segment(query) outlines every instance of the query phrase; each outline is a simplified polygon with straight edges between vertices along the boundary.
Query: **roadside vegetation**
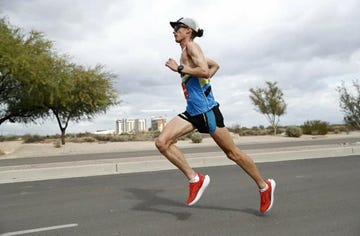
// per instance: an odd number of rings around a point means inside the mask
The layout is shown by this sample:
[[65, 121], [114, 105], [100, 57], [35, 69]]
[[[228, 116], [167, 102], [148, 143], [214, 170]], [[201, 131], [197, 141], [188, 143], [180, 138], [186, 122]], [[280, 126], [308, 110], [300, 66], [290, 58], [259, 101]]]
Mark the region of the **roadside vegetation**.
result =
[[[320, 135], [333, 134], [348, 133], [357, 129], [348, 125], [342, 124], [337, 124], [331, 125], [327, 122], [316, 120], [311, 121], [306, 121], [303, 125], [295, 126], [277, 126], [277, 133], [283, 135], [290, 137], [300, 137], [304, 134], [305, 135]], [[230, 127], [229, 130], [234, 133], [240, 136], [250, 136], [269, 135], [273, 135], [274, 131], [272, 126], [267, 127], [261, 126], [256, 126], [251, 128], [243, 127], [236, 125], [237, 126]]]
[[[66, 142], [77, 143], [95, 143], [118, 142], [149, 141], [154, 141], [159, 136], [160, 132], [158, 131], [150, 131], [134, 134], [119, 134], [121, 135], [113, 134], [96, 134], [90, 133], [66, 134], [65, 136]], [[290, 137], [299, 137], [304, 134], [316, 135], [348, 133], [355, 130], [355, 129], [345, 125], [330, 125], [326, 122], [316, 121], [307, 121], [301, 126], [277, 127], [279, 135], [284, 135]], [[54, 143], [55, 147], [60, 145], [56, 142], [59, 141], [60, 135], [23, 135], [19, 136], [0, 136], [0, 142], [9, 141], [21, 141], [24, 143]], [[249, 128], [237, 125], [232, 127], [228, 127], [229, 131], [240, 136], [250, 136], [273, 135], [273, 127], [266, 127], [262, 126]], [[194, 143], [201, 143], [204, 138], [210, 135], [193, 132], [178, 139], [179, 140], [190, 140]], [[327, 126], [324, 128], [324, 123]]]
[[277, 86], [277, 82], [266, 81], [266, 87], [258, 88], [250, 88], [250, 98], [257, 111], [265, 116], [268, 121], [271, 125], [273, 134], [275, 135], [279, 132], [278, 128], [280, 120], [280, 117], [286, 113], [286, 109], [287, 105], [283, 97], [284, 95], [281, 89]]

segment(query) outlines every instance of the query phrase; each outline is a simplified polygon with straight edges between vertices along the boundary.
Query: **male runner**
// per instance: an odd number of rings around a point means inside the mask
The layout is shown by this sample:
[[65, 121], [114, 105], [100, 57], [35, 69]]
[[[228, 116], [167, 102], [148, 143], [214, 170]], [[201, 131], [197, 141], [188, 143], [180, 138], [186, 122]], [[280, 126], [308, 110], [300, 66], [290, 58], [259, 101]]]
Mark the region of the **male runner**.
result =
[[194, 42], [194, 37], [202, 37], [203, 31], [192, 18], [180, 18], [178, 21], [170, 22], [176, 42], [180, 44], [182, 50], [180, 64], [171, 58], [166, 62], [166, 66], [175, 72], [180, 73], [182, 80], [182, 86], [187, 103], [186, 111], [171, 120], [165, 127], [160, 135], [155, 142], [157, 148], [167, 159], [182, 171], [189, 181], [189, 196], [186, 202], [190, 206], [195, 204], [201, 197], [210, 182], [210, 177], [196, 172], [190, 167], [183, 154], [174, 143], [176, 139], [196, 129], [202, 133], [209, 133], [220, 148], [225, 152], [226, 156], [240, 166], [255, 182], [259, 189], [261, 201], [260, 208], [260, 212], [266, 212], [270, 210], [273, 204], [274, 198], [274, 192], [276, 184], [273, 179], [264, 180], [261, 176], [253, 160], [240, 150], [234, 143], [223, 121], [223, 117], [219, 109], [219, 103], [215, 101], [210, 84], [210, 79], [217, 71], [219, 66], [215, 61], [206, 58], [198, 44]]

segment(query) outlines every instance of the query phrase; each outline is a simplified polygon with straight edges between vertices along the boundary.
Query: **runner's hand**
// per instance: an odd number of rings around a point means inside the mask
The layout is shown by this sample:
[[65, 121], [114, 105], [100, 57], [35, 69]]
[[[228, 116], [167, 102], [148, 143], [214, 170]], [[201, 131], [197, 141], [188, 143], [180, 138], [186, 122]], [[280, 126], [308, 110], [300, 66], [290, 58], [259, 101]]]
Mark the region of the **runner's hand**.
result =
[[176, 61], [174, 60], [175, 59], [169, 58], [167, 62], [165, 64], [166, 66], [172, 70], [172, 71], [177, 72], [178, 65]]

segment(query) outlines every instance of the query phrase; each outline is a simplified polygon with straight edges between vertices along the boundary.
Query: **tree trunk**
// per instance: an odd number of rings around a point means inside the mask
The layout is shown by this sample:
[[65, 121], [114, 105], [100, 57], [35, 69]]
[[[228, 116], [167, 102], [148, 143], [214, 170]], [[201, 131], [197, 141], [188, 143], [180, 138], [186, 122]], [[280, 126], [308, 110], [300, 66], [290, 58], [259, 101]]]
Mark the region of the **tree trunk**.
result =
[[274, 136], [278, 135], [277, 134], [277, 126], [275, 125], [273, 125], [274, 132]]
[[63, 128], [61, 128], [61, 141], [62, 145], [65, 145], [65, 129]]
[[53, 112], [58, 122], [59, 127], [61, 131], [61, 141], [62, 145], [65, 145], [65, 135], [66, 129], [68, 125], [68, 123], [70, 119], [68, 117], [66, 124], [65, 122], [65, 126], [63, 127], [59, 116], [58, 113], [51, 108], [50, 108]]

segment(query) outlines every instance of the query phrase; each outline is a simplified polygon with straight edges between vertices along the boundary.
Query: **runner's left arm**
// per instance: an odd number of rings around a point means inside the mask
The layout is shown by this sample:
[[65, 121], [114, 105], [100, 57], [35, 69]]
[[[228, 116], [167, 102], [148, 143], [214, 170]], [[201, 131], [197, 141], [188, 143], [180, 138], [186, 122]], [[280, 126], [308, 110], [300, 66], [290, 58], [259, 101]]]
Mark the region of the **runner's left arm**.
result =
[[206, 61], [208, 65], [210, 77], [208, 78], [212, 78], [218, 70], [219, 68], [219, 64], [213, 60], [209, 58], [206, 58]]

